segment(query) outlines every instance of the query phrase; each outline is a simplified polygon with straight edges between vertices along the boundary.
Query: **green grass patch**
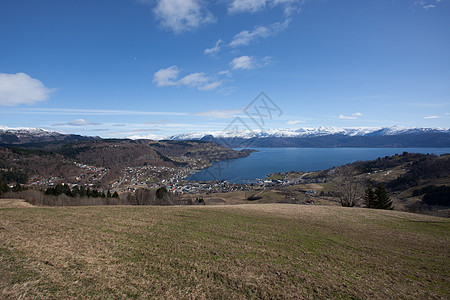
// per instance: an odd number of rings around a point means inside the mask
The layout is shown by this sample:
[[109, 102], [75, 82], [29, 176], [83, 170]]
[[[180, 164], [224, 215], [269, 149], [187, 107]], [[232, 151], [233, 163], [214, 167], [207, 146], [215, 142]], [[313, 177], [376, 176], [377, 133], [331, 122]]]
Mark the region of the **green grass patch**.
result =
[[395, 295], [405, 298], [448, 298], [450, 285], [448, 275], [449, 261], [450, 222], [446, 219], [389, 211], [332, 207], [268, 204], [213, 207], [94, 207], [14, 209], [0, 211], [0, 237], [3, 243], [0, 249], [0, 298], [139, 298], [216, 298], [220, 299], [241, 298], [389, 298]]

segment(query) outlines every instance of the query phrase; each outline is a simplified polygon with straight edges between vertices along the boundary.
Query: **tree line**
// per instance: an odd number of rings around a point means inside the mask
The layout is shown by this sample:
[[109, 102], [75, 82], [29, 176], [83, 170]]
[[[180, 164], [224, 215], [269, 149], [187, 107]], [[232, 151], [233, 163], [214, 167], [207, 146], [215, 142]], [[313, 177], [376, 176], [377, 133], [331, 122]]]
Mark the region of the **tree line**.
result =
[[48, 195], [58, 196], [59, 195], [64, 194], [70, 197], [77, 197], [77, 196], [81, 197], [104, 198], [119, 198], [119, 194], [117, 192], [111, 193], [109, 190], [105, 193], [104, 191], [100, 191], [96, 189], [85, 188], [84, 186], [79, 187], [75, 186], [71, 189], [68, 185], [64, 184], [58, 184], [54, 187], [49, 187], [45, 190], [45, 194]]

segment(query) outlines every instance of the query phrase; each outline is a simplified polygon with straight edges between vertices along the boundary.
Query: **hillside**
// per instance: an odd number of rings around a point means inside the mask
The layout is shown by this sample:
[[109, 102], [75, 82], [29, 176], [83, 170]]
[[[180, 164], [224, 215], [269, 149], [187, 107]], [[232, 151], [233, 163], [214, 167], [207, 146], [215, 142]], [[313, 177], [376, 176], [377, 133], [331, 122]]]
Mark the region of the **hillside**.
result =
[[[342, 183], [336, 175], [342, 170], [347, 169], [351, 171], [351, 181], [360, 187], [354, 193], [360, 196], [357, 206], [364, 206], [364, 189], [368, 186], [375, 187], [381, 183], [387, 190], [389, 195], [393, 201], [395, 210], [399, 210], [445, 216], [450, 216], [450, 154], [436, 155], [403, 152], [403, 154], [383, 157], [368, 161], [359, 161], [342, 166], [325, 170], [313, 172], [299, 172], [273, 173], [267, 178], [277, 182], [273, 187], [292, 197], [303, 200], [312, 199], [318, 204], [338, 204], [338, 195], [343, 190], [339, 187]], [[306, 192], [314, 189], [314, 195]]]
[[109, 189], [125, 188], [131, 186], [144, 186], [170, 178], [180, 178], [186, 176], [194, 169], [200, 169], [209, 165], [212, 161], [224, 159], [241, 157], [249, 155], [250, 151], [237, 151], [223, 147], [217, 144], [200, 141], [162, 141], [158, 142], [143, 140], [86, 140], [73, 142], [61, 141], [33, 143], [4, 147], [0, 147], [0, 168], [5, 172], [9, 170], [19, 170], [25, 173], [31, 180], [30, 184], [38, 186], [45, 186], [49, 184], [63, 183], [87, 185]]
[[203, 207], [108, 207], [54, 208], [0, 208], [0, 299], [88, 298], [93, 299], [118, 298], [214, 298], [225, 299], [248, 298], [308, 298], [330, 299], [354, 298], [390, 299], [395, 298], [448, 299], [450, 288], [449, 271], [450, 220], [440, 218], [399, 212], [337, 207], [262, 204], [250, 205]]

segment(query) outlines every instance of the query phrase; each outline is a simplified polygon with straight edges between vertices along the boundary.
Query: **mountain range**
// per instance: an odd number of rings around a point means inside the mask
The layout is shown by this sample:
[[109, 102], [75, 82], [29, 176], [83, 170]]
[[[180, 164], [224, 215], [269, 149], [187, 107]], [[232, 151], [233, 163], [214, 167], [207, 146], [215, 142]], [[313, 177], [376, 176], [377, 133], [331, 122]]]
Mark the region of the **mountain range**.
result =
[[84, 136], [72, 134], [64, 134], [39, 128], [32, 128], [24, 127], [12, 128], [0, 125], [0, 145], [5, 144], [9, 145], [14, 144], [39, 143], [45, 142], [66, 141], [73, 141], [90, 140], [101, 139], [98, 137], [94, 137]]
[[[170, 136], [138, 135], [129, 136], [128, 139], [175, 140], [199, 140], [218, 143], [225, 146], [237, 148], [256, 147], [450, 147], [450, 128], [410, 128], [399, 126], [371, 128], [350, 128], [328, 127], [323, 126], [316, 128], [281, 129], [270, 129], [263, 131], [254, 131], [249, 129], [229, 131], [217, 131], [184, 133]], [[10, 128], [0, 125], [0, 144], [18, 144], [40, 142], [101, 139], [98, 137], [89, 137], [71, 134], [69, 135], [37, 128]]]
[[[322, 126], [317, 128], [281, 129], [271, 129], [263, 131], [242, 130], [215, 132], [204, 132], [186, 133], [165, 137], [161, 137], [161, 139], [177, 140], [200, 140], [219, 143], [219, 144], [234, 148], [259, 147], [316, 147], [320, 148], [333, 147], [450, 147], [450, 129], [446, 128], [408, 128], [399, 126], [372, 128], [349, 128], [327, 127]], [[151, 137], [143, 136], [130, 136], [131, 139], [145, 139]], [[151, 138], [155, 138], [152, 134]]]

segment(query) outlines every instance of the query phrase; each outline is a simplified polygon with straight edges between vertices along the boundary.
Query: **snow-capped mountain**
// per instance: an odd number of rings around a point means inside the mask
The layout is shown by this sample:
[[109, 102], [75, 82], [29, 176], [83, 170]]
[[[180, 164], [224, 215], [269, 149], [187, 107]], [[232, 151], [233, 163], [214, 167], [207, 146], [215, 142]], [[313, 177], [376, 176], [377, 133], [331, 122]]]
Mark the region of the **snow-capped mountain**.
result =
[[[151, 134], [147, 135], [134, 135], [126, 138], [133, 139], [166, 140], [200, 140], [214, 142], [227, 146], [241, 148], [250, 146], [255, 147], [450, 147], [450, 128], [410, 128], [398, 126], [370, 128], [344, 128], [323, 126], [316, 128], [279, 129], [270, 129], [263, 131], [242, 130], [226, 131], [212, 131], [185, 133], [169, 136], [164, 136]], [[65, 134], [38, 128], [10, 128], [0, 125], [0, 144], [18, 144], [42, 142], [84, 140], [101, 139], [98, 137], [93, 137]]]
[[[298, 138], [315, 137], [335, 135], [350, 136], [390, 136], [404, 134], [442, 133], [450, 133], [450, 129], [440, 128], [409, 128], [400, 126], [369, 128], [345, 128], [321, 126], [317, 128], [282, 129], [271, 129], [264, 131], [254, 131], [246, 130], [229, 132], [229, 131], [204, 132], [184, 133], [167, 137], [163, 137], [163, 139], [178, 140], [189, 140], [202, 139], [206, 137], [219, 138], [240, 138], [244, 139], [259, 138]], [[142, 136], [134, 136], [128, 138], [145, 138]]]
[[56, 136], [61, 135], [60, 133], [51, 131], [44, 129], [38, 128], [34, 128], [22, 127], [12, 128], [1, 125], [0, 126], [0, 134], [13, 134], [19, 136], [27, 136], [31, 135], [36, 136]]
[[12, 128], [0, 125], [0, 144], [19, 144], [41, 142], [46, 142], [66, 140], [79, 140], [94, 139], [91, 137], [85, 137], [78, 135], [68, 134], [64, 134], [40, 128], [34, 128], [22, 127]]
[[349, 128], [327, 127], [310, 128], [288, 129], [271, 129], [264, 131], [252, 131], [248, 130], [227, 132], [197, 132], [192, 134], [186, 133], [164, 138], [172, 140], [190, 140], [194, 139], [215, 142], [230, 147], [242, 148], [251, 147], [366, 147], [450, 147], [450, 130], [445, 128], [409, 128], [398, 126], [379, 128]]

